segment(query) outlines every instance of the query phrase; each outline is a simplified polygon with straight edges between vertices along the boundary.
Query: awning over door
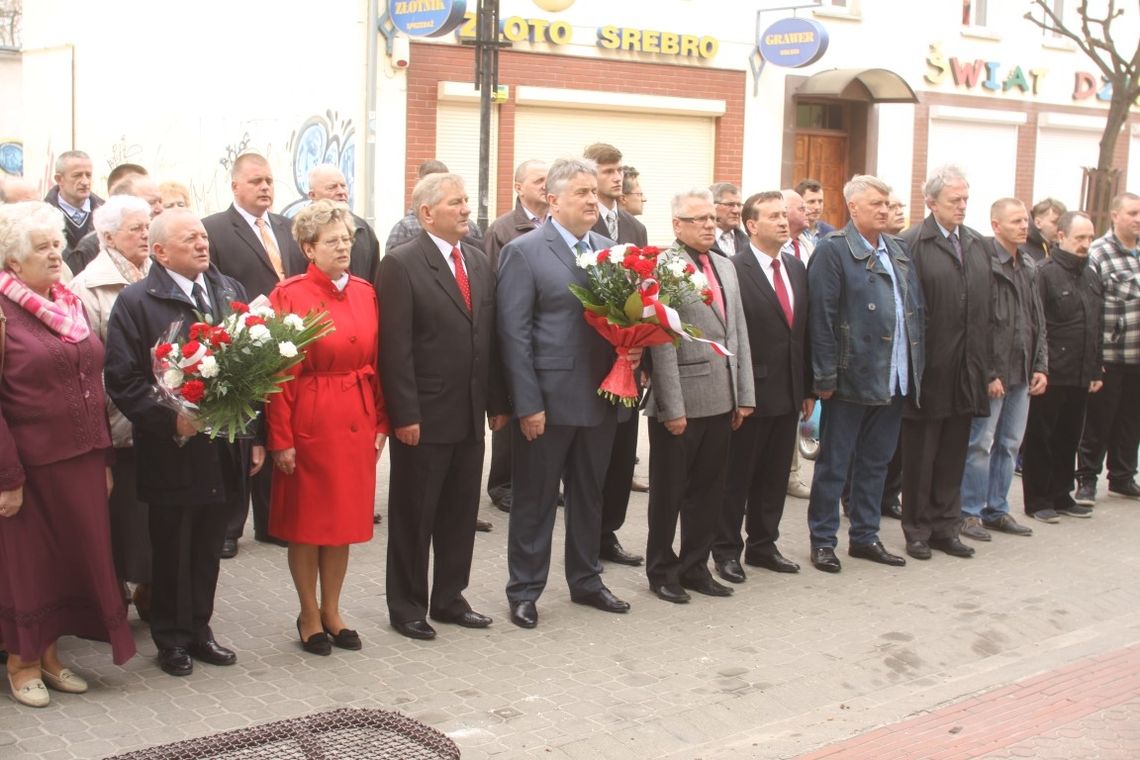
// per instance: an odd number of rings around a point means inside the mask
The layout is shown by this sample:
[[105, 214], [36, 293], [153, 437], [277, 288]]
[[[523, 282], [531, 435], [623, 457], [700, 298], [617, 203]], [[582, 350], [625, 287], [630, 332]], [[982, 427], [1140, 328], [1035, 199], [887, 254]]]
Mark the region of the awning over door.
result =
[[795, 91], [798, 97], [826, 97], [873, 103], [917, 103], [917, 98], [913, 90], [900, 75], [887, 69], [875, 68], [871, 69], [835, 69], [818, 73], [811, 76]]

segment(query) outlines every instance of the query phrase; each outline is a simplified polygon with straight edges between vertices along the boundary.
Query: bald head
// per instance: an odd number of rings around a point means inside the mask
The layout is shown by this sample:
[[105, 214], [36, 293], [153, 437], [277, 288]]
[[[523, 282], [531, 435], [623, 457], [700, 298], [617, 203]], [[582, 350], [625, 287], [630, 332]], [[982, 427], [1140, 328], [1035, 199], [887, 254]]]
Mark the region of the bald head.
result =
[[787, 209], [788, 234], [790, 238], [795, 239], [810, 226], [807, 218], [805, 204], [802, 196], [795, 189], [784, 189], [782, 193]]
[[331, 164], [320, 164], [311, 169], [308, 176], [309, 191], [308, 196], [310, 200], [328, 200], [347, 204], [349, 196], [346, 178], [339, 168]]
[[0, 202], [11, 203], [40, 200], [41, 198], [37, 188], [31, 181], [21, 177], [12, 176], [5, 179], [0, 188]]

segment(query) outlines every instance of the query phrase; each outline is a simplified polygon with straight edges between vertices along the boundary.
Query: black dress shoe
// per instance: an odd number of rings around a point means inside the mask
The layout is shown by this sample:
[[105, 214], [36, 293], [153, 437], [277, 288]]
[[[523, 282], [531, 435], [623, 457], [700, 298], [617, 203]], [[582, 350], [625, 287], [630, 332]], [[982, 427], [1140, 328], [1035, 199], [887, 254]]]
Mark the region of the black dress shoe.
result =
[[599, 555], [601, 559], [620, 564], [631, 566], [640, 566], [644, 560], [644, 557], [626, 552], [617, 540], [602, 546]]
[[603, 587], [597, 591], [577, 597], [571, 597], [573, 602], [593, 607], [606, 612], [621, 613], [627, 612], [630, 608], [630, 604], [617, 598], [608, 588]]
[[739, 561], [734, 559], [729, 559], [722, 562], [715, 562], [716, 572], [722, 579], [731, 583], [742, 583], [746, 581], [746, 576]]
[[480, 519], [476, 519], [476, 532], [491, 532], [493, 527], [491, 522]]
[[881, 507], [881, 516], [896, 519], [902, 521], [902, 509], [900, 504], [889, 504]]
[[163, 671], [172, 676], [189, 676], [193, 671], [193, 661], [186, 647], [171, 647], [159, 649], [157, 657], [158, 664]]
[[831, 573], [837, 573], [841, 571], [841, 565], [832, 547], [820, 547], [811, 549], [811, 561], [814, 567], [819, 570]]
[[1130, 498], [1136, 499], [1140, 498], [1140, 487], [1133, 478], [1128, 480], [1116, 482], [1109, 481], [1108, 487], [1108, 491], [1112, 493]]
[[362, 649], [362, 642], [357, 631], [345, 628], [340, 630], [337, 634], [326, 628], [324, 628], [324, 632], [331, 641], [332, 645], [338, 648], [354, 651], [358, 651]]
[[851, 557], [867, 559], [885, 565], [898, 567], [905, 566], [906, 562], [904, 558], [887, 552], [881, 541], [869, 544], [850, 544], [848, 552]]
[[235, 652], [219, 644], [211, 638], [205, 641], [192, 644], [189, 648], [189, 653], [194, 659], [218, 666], [228, 666], [233, 665], [238, 661]]
[[796, 573], [801, 569], [798, 564], [787, 559], [778, 550], [770, 553], [753, 556], [745, 556], [745, 564], [765, 568], [775, 572], [786, 573]]
[[510, 613], [509, 617], [511, 622], [519, 627], [531, 629], [535, 628], [538, 623], [538, 615], [535, 602], [527, 600], [514, 602], [510, 603]]
[[717, 582], [709, 575], [697, 580], [681, 579], [680, 583], [682, 587], [708, 596], [721, 597], [727, 597], [732, 595], [734, 590], [730, 587]]
[[931, 558], [932, 554], [930, 545], [927, 542], [919, 540], [911, 540], [906, 542], [906, 550], [907, 554], [916, 559], [927, 560]]
[[443, 616], [435, 614], [431, 615], [432, 619], [444, 623], [455, 624], [467, 628], [486, 628], [493, 622], [491, 617], [479, 613], [472, 610], [468, 610], [458, 615], [450, 616]]
[[510, 490], [506, 490], [492, 499], [493, 503], [501, 512], [510, 513], [513, 502], [513, 492]]
[[689, 602], [691, 598], [679, 584], [668, 583], [656, 586], [651, 585], [651, 590], [661, 599], [668, 602], [679, 604]]
[[223, 542], [220, 555], [222, 559], [227, 559], [235, 557], [238, 552], [238, 544], [237, 539], [231, 538], [226, 538]]
[[940, 538], [933, 537], [928, 541], [930, 548], [939, 550], [952, 556], [963, 558], [967, 558], [972, 557], [975, 553], [975, 549], [962, 543], [958, 537]]
[[381, 524], [382, 520], [382, 515], [378, 512], [374, 512], [373, 519], [373, 525], [377, 525]]
[[392, 622], [391, 625], [398, 633], [409, 638], [421, 640], [430, 640], [435, 638], [437, 632], [424, 620], [412, 620], [414, 621], [396, 622]]
[[306, 639], [302, 634], [299, 616], [296, 622], [298, 634], [303, 651], [320, 656], [327, 656], [331, 654], [332, 647], [330, 637], [324, 630], [313, 634]]

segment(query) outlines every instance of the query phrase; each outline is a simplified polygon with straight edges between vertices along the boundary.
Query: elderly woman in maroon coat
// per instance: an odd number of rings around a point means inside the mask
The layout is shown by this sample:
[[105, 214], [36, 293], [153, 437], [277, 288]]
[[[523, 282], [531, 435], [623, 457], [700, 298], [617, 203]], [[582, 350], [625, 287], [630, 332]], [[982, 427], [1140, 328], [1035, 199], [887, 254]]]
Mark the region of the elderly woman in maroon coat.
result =
[[114, 662], [121, 665], [136, 652], [111, 560], [108, 508], [110, 440], [102, 385], [103, 345], [90, 328], [79, 300], [60, 284], [64, 222], [59, 211], [42, 202], [27, 202], [0, 207], [0, 304], [7, 321], [0, 390], [0, 636], [9, 652], [7, 671], [13, 697], [21, 704], [38, 708], [50, 703], [47, 687], [66, 693], [82, 693], [88, 688], [84, 680], [61, 663], [56, 642], [64, 634], [111, 642]]

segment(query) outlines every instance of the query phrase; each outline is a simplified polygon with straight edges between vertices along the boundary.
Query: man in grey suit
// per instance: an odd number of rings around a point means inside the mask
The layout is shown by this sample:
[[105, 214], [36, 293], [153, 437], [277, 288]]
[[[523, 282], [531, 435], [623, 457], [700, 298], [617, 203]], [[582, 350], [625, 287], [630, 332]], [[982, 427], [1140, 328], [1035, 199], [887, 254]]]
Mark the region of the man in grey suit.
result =
[[[679, 319], [700, 329], [703, 336], [726, 347], [730, 355], [722, 357], [709, 343], [688, 341], [651, 348], [651, 388], [647, 404], [651, 453], [647, 553], [647, 573], [651, 589], [664, 601], [679, 603], [690, 601], [686, 588], [711, 596], [730, 596], [732, 589], [713, 580], [707, 564], [723, 501], [730, 436], [756, 406], [750, 347], [738, 280], [733, 262], [710, 251], [716, 243], [717, 220], [710, 190], [696, 189], [674, 196], [672, 203], [673, 228], [682, 257], [706, 276], [712, 302], [697, 301], [677, 308]], [[674, 553], [673, 544], [679, 514], [681, 519], [681, 556]]]
[[[511, 241], [501, 250], [497, 302], [500, 348], [513, 403], [512, 445], [513, 499], [509, 525], [508, 552], [510, 620], [517, 625], [532, 629], [538, 622], [536, 603], [546, 584], [560, 479], [564, 479], [566, 532], [565, 569], [572, 600], [610, 612], [626, 612], [630, 605], [614, 596], [602, 582], [599, 555], [602, 486], [618, 420], [618, 409], [597, 394], [597, 389], [615, 361], [616, 351], [585, 322], [581, 304], [568, 288], [572, 283], [587, 287], [586, 271], [576, 266], [575, 253], [604, 249], [611, 241], [591, 231], [599, 212], [595, 163], [584, 159], [559, 159], [550, 166], [546, 180], [550, 218], [545, 224]], [[635, 368], [641, 357], [640, 349], [630, 352]]]

